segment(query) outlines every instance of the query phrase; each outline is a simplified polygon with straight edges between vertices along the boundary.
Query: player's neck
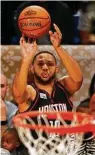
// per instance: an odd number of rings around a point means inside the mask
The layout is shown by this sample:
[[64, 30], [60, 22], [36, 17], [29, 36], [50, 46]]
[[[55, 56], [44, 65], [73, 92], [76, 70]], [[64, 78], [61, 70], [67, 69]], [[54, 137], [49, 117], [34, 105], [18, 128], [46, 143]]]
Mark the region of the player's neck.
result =
[[42, 84], [36, 80], [35, 79], [35, 83], [38, 88], [46, 91], [51, 95], [52, 89], [53, 89], [54, 81], [53, 79], [50, 83], [44, 84]]
[[42, 83], [35, 79], [36, 80], [34, 80], [36, 85], [40, 87], [52, 87], [54, 84], [54, 80], [52, 80], [48, 83], [43, 83], [45, 82]]

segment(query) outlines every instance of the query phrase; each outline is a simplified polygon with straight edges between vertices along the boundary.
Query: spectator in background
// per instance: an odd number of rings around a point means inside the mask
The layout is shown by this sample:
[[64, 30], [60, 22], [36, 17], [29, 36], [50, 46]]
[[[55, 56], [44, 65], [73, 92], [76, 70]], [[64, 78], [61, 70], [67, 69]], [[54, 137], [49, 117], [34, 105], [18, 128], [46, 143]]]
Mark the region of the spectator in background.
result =
[[4, 76], [6, 75], [1, 74], [1, 82], [0, 80], [1, 84], [1, 97], [2, 101], [6, 106], [6, 117], [7, 125], [10, 126], [11, 126], [12, 121], [12, 117], [16, 114], [18, 107], [17, 109], [17, 105], [16, 107], [12, 102], [8, 101], [5, 100], [6, 94], [7, 94], [8, 86], [8, 82], [6, 77]]
[[17, 132], [15, 128], [8, 128], [3, 134], [1, 141], [1, 145], [3, 149], [5, 149], [9, 151], [11, 155], [27, 155], [28, 153], [27, 154], [27, 149], [23, 146], [20, 140]]
[[[52, 24], [51, 25], [51, 30], [54, 31], [53, 24], [54, 23], [58, 26], [61, 31], [63, 36], [62, 41], [61, 43], [64, 44], [71, 44], [73, 43], [74, 31], [74, 25], [73, 16], [71, 11], [67, 4], [64, 3], [60, 1], [29, 1], [25, 2], [21, 3], [21, 4], [17, 9], [15, 12], [14, 17], [14, 25], [18, 35], [21, 36], [20, 32], [19, 31], [17, 23], [18, 17], [20, 13], [24, 8], [29, 6], [32, 5], [37, 5], [42, 7], [46, 9], [49, 13], [51, 17]], [[38, 39], [38, 44], [51, 44], [49, 38], [49, 34], [47, 34], [43, 36]]]
[[81, 2], [80, 16], [79, 19], [78, 28], [80, 31], [80, 35], [82, 44], [95, 44], [95, 2], [93, 1], [83, 1], [85, 2]]
[[6, 106], [3, 100], [1, 98], [1, 104], [0, 109], [1, 107], [0, 111], [1, 109], [1, 118], [0, 116], [1, 120], [0, 118], [1, 126], [0, 130], [1, 136], [2, 137], [3, 132], [6, 130], [7, 126], [7, 113]]
[[[95, 72], [94, 75], [93, 75], [89, 89], [89, 98], [88, 98], [81, 102], [79, 106], [78, 106], [76, 111], [79, 112], [81, 112], [93, 115], [94, 117], [95, 115]], [[78, 153], [78, 155], [95, 155], [95, 136], [93, 136], [91, 132], [86, 132], [88, 133], [84, 133], [83, 140], [83, 142]]]
[[10, 155], [10, 152], [8, 150], [1, 148], [0, 147], [0, 151], [1, 155]]
[[89, 97], [81, 102], [77, 108], [76, 111], [78, 112], [82, 112], [89, 113], [89, 110], [90, 106], [89, 108], [90, 99], [95, 92], [95, 72], [91, 80], [90, 86], [88, 91], [89, 95]]

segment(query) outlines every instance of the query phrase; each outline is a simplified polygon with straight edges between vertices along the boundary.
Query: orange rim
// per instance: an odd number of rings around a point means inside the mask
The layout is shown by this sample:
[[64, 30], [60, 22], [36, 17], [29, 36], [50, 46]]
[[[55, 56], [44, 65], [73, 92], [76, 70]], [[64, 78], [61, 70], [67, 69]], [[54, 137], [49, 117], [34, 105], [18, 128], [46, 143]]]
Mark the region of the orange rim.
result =
[[[91, 132], [95, 133], [95, 123], [92, 122], [95, 121], [93, 117], [94, 116], [88, 115], [90, 114], [71, 112], [44, 112], [34, 111], [30, 111], [32, 112], [28, 112], [20, 114], [19, 114], [13, 118], [13, 122], [15, 125], [15, 126], [19, 127], [28, 128], [32, 130], [42, 130], [49, 133], [59, 133], [61, 135], [69, 133], [76, 133], [87, 132]], [[36, 117], [39, 115], [46, 115], [47, 117], [47, 119], [57, 119], [58, 113], [64, 121], [65, 120], [72, 121], [74, 119], [74, 115], [78, 116], [77, 117], [77, 121], [78, 119], [79, 124], [76, 124], [76, 126], [68, 126], [70, 125], [66, 126], [62, 125], [59, 127], [53, 127], [44, 125], [28, 124], [24, 124], [21, 120], [26, 118], [29, 117], [31, 118]], [[85, 119], [87, 119], [87, 124], [85, 121], [85, 124], [82, 124], [82, 121]]]

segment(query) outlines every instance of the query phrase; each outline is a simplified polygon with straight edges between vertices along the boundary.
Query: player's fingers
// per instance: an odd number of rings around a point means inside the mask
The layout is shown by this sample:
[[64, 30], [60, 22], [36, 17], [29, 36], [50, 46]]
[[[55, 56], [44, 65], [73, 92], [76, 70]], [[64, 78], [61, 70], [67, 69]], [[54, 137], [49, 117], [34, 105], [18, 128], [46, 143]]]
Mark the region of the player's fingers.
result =
[[61, 40], [59, 34], [58, 36], [57, 32], [54, 32], [54, 38], [58, 40]]
[[36, 39], [32, 38], [32, 42], [31, 40], [32, 45], [36, 45]]
[[22, 40], [22, 44], [24, 45], [26, 43], [25, 38], [25, 36], [22, 32], [22, 38], [21, 36]]
[[54, 34], [53, 33], [50, 29], [49, 34], [50, 35]]
[[58, 26], [54, 23], [55, 24], [53, 24], [55, 29], [58, 34], [61, 34], [61, 32]]
[[32, 41], [31, 40], [33, 39], [29, 38], [28, 37], [28, 42], [30, 45]]
[[36, 38], [33, 38], [32, 42], [35, 43], [36, 43]]
[[54, 36], [57, 38], [59, 38], [59, 34], [58, 36], [57, 32], [54, 32]]
[[34, 45], [37, 45], [36, 40], [36, 39], [33, 41]]
[[23, 39], [25, 36], [23, 32], [22, 35]]
[[23, 41], [23, 37], [21, 37], [19, 42], [22, 47]]
[[53, 26], [54, 24], [54, 27], [60, 38], [62, 38], [62, 34], [60, 30], [56, 24], [54, 22]]
[[25, 37], [24, 33], [22, 33], [23, 43], [26, 43]]

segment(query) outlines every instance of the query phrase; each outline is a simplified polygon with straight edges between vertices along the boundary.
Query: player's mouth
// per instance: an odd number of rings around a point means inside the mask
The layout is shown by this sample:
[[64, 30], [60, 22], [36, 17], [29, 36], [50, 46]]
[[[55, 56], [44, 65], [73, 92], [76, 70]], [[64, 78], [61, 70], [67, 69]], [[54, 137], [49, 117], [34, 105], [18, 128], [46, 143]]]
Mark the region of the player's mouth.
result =
[[42, 73], [42, 77], [44, 78], [48, 78], [49, 76], [49, 74], [47, 73]]

